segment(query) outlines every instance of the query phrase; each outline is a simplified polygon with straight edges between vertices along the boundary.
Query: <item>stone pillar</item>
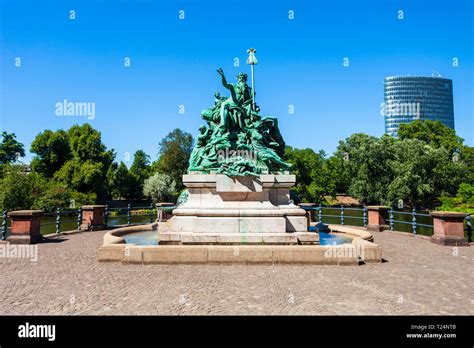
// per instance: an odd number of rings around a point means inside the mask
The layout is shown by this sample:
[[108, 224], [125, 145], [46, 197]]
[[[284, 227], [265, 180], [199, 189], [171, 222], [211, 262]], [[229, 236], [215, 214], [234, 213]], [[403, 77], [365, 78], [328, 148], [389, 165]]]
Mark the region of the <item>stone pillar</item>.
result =
[[467, 214], [463, 213], [453, 212], [433, 211], [429, 213], [433, 218], [433, 223], [434, 233], [431, 238], [431, 242], [436, 244], [448, 246], [469, 246], [467, 239], [464, 236], [464, 220]]
[[105, 228], [104, 217], [105, 205], [87, 205], [82, 207], [82, 219], [80, 227], [81, 230], [100, 230]]
[[12, 211], [8, 213], [8, 216], [11, 220], [11, 233], [7, 239], [7, 242], [14, 244], [35, 244], [43, 240], [40, 230], [41, 217], [43, 216], [43, 210], [20, 210], [18, 211]]
[[158, 203], [156, 204], [157, 210], [157, 220], [158, 222], [162, 221], [166, 221], [173, 216], [171, 212], [164, 211], [161, 209], [160, 208], [170, 207], [175, 206], [175, 203], [168, 203], [164, 202], [162, 203]]
[[[300, 203], [299, 206], [303, 209], [308, 208], [306, 207], [311, 208], [315, 207], [318, 205], [315, 203]], [[314, 210], [304, 210], [306, 211], [307, 223], [308, 228], [310, 227], [311, 223], [311, 215]]]
[[375, 231], [380, 232], [389, 229], [389, 225], [387, 224], [388, 220], [388, 211], [389, 207], [385, 206], [367, 206], [368, 216], [368, 220], [367, 231]]

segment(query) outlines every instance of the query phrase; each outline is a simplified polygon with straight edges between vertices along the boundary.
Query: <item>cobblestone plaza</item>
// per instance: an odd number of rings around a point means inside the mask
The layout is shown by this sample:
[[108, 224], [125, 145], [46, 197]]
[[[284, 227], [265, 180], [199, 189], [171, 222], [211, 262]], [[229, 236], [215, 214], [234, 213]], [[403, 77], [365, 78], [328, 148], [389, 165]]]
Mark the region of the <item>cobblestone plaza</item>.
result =
[[474, 250], [469, 247], [454, 248], [436, 245], [424, 238], [401, 233], [385, 231], [375, 234], [375, 242], [382, 247], [385, 262], [359, 266], [265, 265], [126, 265], [119, 263], [98, 262], [95, 258], [105, 232], [89, 232], [61, 236], [54, 240], [38, 245], [38, 258], [36, 262], [27, 259], [13, 258], [0, 258], [2, 273], [0, 311], [1, 315], [64, 314], [92, 314], [111, 315], [132, 314], [173, 315], [238, 314], [354, 315], [361, 314], [383, 315], [454, 314], [474, 314], [474, 274], [472, 270], [474, 263]]

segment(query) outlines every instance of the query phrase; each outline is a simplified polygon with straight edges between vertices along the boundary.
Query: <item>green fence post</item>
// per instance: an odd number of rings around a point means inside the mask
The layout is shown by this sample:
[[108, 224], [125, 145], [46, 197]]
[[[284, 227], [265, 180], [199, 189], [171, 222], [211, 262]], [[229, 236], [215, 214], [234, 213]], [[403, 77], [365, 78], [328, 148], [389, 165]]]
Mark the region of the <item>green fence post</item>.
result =
[[413, 234], [414, 234], [418, 233], [416, 232], [417, 226], [416, 215], [416, 211], [414, 207], [412, 210], [412, 226]]
[[4, 210], [2, 216], [2, 240], [6, 240], [7, 228], [7, 210]]
[[108, 205], [105, 205], [104, 214], [104, 224], [106, 228], [108, 225], [108, 217], [109, 213], [108, 209]]
[[471, 217], [469, 213], [466, 217], [467, 232], [468, 242], [469, 243], [473, 242], [472, 241], [472, 230]]
[[56, 224], [55, 222], [56, 228], [56, 234], [58, 234], [60, 233], [61, 221], [61, 209], [59, 208], [57, 208], [56, 213]]
[[77, 230], [80, 231], [82, 222], [82, 207], [79, 207], [78, 211], [77, 220]]
[[394, 229], [394, 212], [393, 207], [390, 207], [389, 216], [389, 220], [390, 230], [393, 231]]
[[341, 225], [344, 225], [344, 207], [342, 204], [340, 209], [341, 211], [340, 216], [341, 214]]

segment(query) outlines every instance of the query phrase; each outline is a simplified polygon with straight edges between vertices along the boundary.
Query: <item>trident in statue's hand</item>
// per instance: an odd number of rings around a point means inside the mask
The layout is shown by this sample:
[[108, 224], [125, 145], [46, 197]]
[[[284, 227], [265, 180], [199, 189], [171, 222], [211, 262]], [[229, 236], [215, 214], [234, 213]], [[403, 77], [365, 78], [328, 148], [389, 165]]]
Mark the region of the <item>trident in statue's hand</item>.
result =
[[249, 57], [247, 59], [247, 64], [251, 65], [255, 65], [258, 64], [258, 61], [255, 55], [257, 49], [251, 48], [247, 50], [247, 53], [249, 53]]
[[254, 111], [256, 109], [255, 100], [255, 88], [254, 71], [254, 67], [258, 62], [258, 61], [255, 55], [257, 49], [251, 48], [246, 51], [249, 53], [249, 57], [247, 58], [247, 62], [251, 67], [252, 88], [252, 107]]

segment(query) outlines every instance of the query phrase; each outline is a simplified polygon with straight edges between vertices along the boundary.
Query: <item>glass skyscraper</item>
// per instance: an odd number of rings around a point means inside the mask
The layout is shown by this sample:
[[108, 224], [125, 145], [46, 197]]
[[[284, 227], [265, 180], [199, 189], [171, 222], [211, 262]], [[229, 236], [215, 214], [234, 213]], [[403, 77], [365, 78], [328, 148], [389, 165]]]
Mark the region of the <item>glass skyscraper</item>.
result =
[[383, 112], [385, 119], [385, 133], [396, 137], [400, 123], [407, 123], [418, 119], [425, 120], [437, 120], [449, 127], [454, 129], [454, 118], [452, 84], [452, 80], [439, 77], [395, 76], [384, 78], [384, 108]]

